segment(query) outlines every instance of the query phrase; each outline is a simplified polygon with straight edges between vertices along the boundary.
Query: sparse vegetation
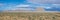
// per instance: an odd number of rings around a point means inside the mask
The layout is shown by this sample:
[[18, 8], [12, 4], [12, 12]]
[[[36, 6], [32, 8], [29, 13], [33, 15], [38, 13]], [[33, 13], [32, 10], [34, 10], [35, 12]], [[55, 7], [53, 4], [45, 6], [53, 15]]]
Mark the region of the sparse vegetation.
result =
[[18, 12], [20, 13], [16, 12], [18, 13], [0, 13], [0, 20], [60, 20], [60, 14], [58, 13], [28, 13]]

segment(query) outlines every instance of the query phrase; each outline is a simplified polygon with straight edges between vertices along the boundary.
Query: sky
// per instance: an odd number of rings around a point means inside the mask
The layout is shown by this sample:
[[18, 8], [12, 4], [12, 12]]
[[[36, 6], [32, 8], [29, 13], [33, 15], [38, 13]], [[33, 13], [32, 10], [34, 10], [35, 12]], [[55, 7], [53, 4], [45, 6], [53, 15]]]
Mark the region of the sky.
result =
[[[25, 10], [34, 10], [38, 7], [42, 7], [47, 11], [60, 11], [60, 0], [0, 0], [0, 11], [7, 10], [18, 10], [16, 9]], [[21, 7], [23, 8], [20, 8]], [[24, 9], [24, 7], [25, 7], [25, 8]], [[29, 8], [26, 8], [27, 7]]]
[[60, 4], [60, 0], [27, 0], [28, 2], [38, 4]]

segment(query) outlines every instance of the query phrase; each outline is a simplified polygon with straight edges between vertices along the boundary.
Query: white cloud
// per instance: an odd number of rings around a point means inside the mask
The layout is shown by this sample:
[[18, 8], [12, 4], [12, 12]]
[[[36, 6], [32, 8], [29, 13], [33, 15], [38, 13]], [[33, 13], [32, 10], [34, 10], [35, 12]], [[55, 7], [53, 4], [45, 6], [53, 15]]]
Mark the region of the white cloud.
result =
[[60, 8], [60, 4], [52, 4], [52, 7]]
[[51, 9], [51, 7], [43, 7], [46, 9]]
[[15, 9], [18, 10], [32, 10], [32, 8], [18, 8], [20, 9]]
[[12, 10], [32, 10], [32, 8], [18, 8], [21, 7], [30, 7], [30, 5], [27, 5], [22, 4], [18, 5], [14, 6], [16, 7], [9, 9]]
[[60, 4], [53, 4], [51, 5], [60, 6]]
[[47, 3], [55, 4], [59, 4], [60, 2], [60, 0], [27, 0], [28, 2], [36, 4], [49, 4]]
[[27, 5], [20, 4], [20, 5], [15, 6], [17, 7], [29, 7], [31, 5]]

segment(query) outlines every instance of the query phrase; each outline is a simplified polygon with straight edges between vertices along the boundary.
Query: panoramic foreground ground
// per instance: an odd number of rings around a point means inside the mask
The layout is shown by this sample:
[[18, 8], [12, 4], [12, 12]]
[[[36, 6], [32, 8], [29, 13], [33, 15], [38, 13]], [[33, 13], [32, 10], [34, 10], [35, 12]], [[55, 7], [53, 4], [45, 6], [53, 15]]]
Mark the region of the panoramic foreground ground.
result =
[[0, 13], [0, 20], [60, 20], [60, 13], [28, 13], [18, 12], [20, 13], [16, 12], [12, 13], [11, 12], [9, 13]]

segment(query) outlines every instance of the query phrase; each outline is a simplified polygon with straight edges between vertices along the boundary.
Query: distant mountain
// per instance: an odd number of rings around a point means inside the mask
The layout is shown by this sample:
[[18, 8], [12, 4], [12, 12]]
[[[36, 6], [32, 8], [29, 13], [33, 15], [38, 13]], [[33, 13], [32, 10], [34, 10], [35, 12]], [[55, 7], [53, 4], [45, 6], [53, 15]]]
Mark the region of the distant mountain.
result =
[[60, 8], [55, 8], [57, 7], [49, 9], [44, 9], [47, 11], [60, 11]]

